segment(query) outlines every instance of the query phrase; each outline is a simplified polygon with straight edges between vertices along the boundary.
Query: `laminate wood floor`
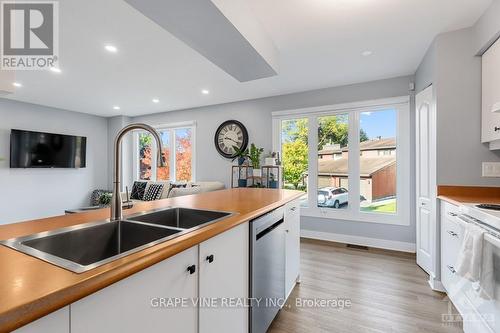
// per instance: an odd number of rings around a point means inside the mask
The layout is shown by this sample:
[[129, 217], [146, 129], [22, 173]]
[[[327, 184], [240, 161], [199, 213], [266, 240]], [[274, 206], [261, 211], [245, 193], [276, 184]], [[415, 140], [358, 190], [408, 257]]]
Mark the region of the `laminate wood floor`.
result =
[[[445, 294], [432, 291], [427, 282], [428, 275], [416, 265], [416, 255], [398, 252], [373, 249], [366, 250], [349, 248], [344, 244], [307, 240], [301, 240], [301, 283], [295, 287], [287, 303], [277, 316], [268, 333], [319, 332], [399, 332], [463, 332], [460, 323], [446, 324], [442, 321], [442, 314], [448, 314], [451, 306], [453, 313], [457, 314]], [[296, 307], [296, 298], [303, 299], [326, 299], [333, 300], [344, 299], [352, 301], [351, 307], [342, 309], [331, 307]]]

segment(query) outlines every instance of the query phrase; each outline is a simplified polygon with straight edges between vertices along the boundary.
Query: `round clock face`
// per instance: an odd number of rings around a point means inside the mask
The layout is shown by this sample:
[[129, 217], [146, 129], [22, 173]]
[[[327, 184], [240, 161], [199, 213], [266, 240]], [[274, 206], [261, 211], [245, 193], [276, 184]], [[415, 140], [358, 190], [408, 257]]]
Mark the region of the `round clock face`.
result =
[[246, 149], [248, 142], [248, 133], [246, 129], [243, 124], [235, 120], [230, 120], [221, 124], [217, 130], [215, 134], [215, 145], [217, 150], [223, 157], [230, 158], [234, 157], [236, 153], [234, 146], [235, 146], [242, 150]]

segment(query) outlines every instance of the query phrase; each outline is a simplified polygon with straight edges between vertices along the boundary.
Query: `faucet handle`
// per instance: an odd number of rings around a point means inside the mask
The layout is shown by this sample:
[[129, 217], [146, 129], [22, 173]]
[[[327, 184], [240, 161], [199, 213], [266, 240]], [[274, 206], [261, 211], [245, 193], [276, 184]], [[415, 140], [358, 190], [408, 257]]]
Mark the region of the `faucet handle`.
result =
[[129, 193], [128, 186], [126, 186], [126, 201], [122, 203], [124, 203], [127, 205], [123, 205], [121, 206], [125, 209], [129, 209], [133, 207], [133, 204], [130, 198]]

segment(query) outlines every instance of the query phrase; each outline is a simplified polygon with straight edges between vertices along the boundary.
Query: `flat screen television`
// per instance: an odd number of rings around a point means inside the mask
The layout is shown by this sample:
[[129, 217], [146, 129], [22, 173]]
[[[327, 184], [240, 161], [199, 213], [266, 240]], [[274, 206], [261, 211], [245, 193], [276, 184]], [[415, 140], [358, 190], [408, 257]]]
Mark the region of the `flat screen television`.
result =
[[28, 131], [24, 130], [12, 129], [10, 139], [10, 168], [82, 168], [86, 167], [86, 137]]

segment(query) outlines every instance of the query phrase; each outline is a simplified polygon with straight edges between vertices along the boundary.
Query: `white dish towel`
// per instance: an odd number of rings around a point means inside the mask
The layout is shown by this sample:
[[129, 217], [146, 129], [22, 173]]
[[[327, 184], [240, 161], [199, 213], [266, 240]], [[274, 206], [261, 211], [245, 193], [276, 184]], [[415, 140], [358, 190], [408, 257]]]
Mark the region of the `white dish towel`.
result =
[[465, 229], [465, 233], [459, 253], [455, 269], [457, 274], [473, 282], [480, 282], [482, 267], [483, 247], [484, 235], [485, 231], [484, 229], [472, 223], [468, 223]]

